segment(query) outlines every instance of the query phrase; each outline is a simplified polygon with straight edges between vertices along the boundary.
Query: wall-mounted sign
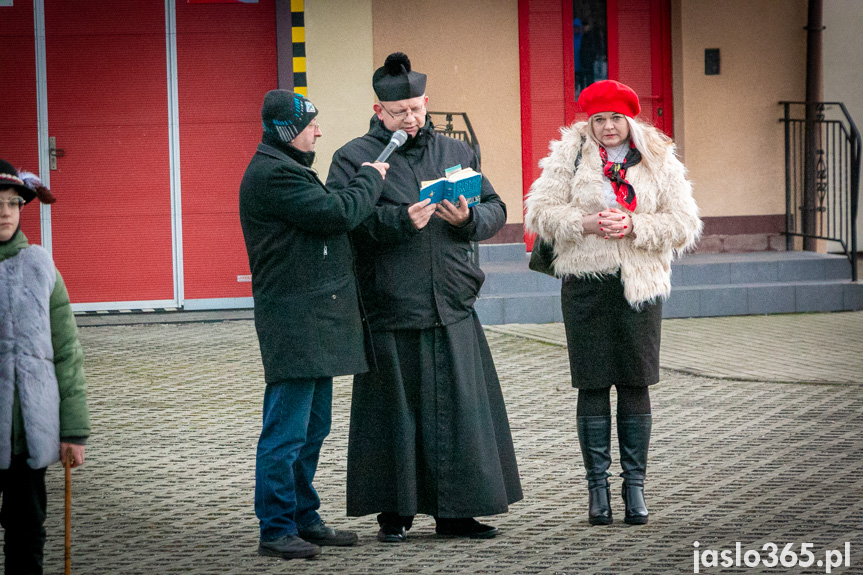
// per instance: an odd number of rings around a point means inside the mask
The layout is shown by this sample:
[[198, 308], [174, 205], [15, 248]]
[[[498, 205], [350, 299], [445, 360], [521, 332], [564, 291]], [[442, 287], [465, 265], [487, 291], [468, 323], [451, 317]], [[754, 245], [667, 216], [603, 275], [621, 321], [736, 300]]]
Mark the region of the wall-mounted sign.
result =
[[0, 0], [0, 7], [12, 7], [13, 5], [13, 0]]
[[[226, 3], [247, 3], [249, 4], [254, 3], [258, 3], [258, 0], [187, 0], [187, 3], [197, 4]], [[11, 6], [11, 0], [9, 0], [10, 4]], [[1, 4], [3, 0], [0, 0]]]

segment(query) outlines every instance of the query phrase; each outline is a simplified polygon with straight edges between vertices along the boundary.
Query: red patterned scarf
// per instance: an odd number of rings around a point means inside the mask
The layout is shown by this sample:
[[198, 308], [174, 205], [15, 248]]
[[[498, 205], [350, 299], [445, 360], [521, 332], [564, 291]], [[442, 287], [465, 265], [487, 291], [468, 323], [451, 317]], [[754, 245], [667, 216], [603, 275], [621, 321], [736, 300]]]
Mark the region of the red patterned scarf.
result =
[[637, 204], [637, 200], [634, 188], [626, 179], [626, 171], [629, 168], [641, 162], [642, 156], [635, 146], [634, 142], [630, 141], [630, 149], [622, 162], [616, 163], [608, 160], [608, 152], [604, 147], [600, 146], [600, 156], [604, 164], [603, 170], [604, 174], [610, 181], [618, 203], [630, 211], [634, 211]]

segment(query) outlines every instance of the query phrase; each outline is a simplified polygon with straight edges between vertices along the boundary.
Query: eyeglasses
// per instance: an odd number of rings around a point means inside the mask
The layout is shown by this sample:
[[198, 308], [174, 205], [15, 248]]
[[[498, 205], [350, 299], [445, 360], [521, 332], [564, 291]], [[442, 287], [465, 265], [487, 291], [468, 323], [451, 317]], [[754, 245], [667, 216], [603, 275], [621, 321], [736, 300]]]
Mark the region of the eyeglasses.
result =
[[406, 119], [409, 113], [416, 118], [424, 117], [425, 103], [424, 103], [416, 107], [412, 107], [407, 110], [401, 112], [395, 113], [390, 112], [387, 108], [380, 104], [381, 108], [385, 111], [395, 120], [402, 122]]
[[320, 129], [320, 125], [317, 120], [313, 119], [304, 129], [304, 131], [307, 131], [316, 132]]
[[13, 210], [19, 209], [26, 203], [24, 199], [20, 197], [14, 197], [7, 200], [0, 199], [0, 207], [7, 206]]

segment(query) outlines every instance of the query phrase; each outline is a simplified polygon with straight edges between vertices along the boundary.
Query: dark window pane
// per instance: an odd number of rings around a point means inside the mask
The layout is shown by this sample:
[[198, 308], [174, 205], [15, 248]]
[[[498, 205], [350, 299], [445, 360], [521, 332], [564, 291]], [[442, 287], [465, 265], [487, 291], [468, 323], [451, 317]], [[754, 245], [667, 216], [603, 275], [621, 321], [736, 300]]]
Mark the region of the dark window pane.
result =
[[596, 81], [608, 78], [607, 17], [607, 9], [606, 0], [573, 0], [573, 39], [575, 82], [575, 95], [576, 101], [583, 88]]

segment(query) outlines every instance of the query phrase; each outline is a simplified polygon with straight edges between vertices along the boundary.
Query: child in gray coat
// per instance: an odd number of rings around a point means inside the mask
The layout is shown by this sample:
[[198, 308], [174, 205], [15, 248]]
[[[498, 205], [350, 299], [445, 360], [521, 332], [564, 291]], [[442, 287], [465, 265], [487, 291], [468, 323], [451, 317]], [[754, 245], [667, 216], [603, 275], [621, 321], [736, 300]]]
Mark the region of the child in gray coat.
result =
[[24, 205], [37, 198], [45, 204], [55, 199], [34, 175], [19, 172], [6, 161], [0, 160], [0, 492], [2, 499], [0, 522], [5, 531], [4, 551], [6, 574], [41, 574], [45, 533], [46, 501], [45, 474], [47, 466], [60, 460], [76, 467], [84, 463], [85, 443], [90, 431], [83, 366], [83, 353], [77, 337], [77, 328], [65, 285], [48, 252], [38, 245], [31, 246], [20, 228], [20, 213]]

